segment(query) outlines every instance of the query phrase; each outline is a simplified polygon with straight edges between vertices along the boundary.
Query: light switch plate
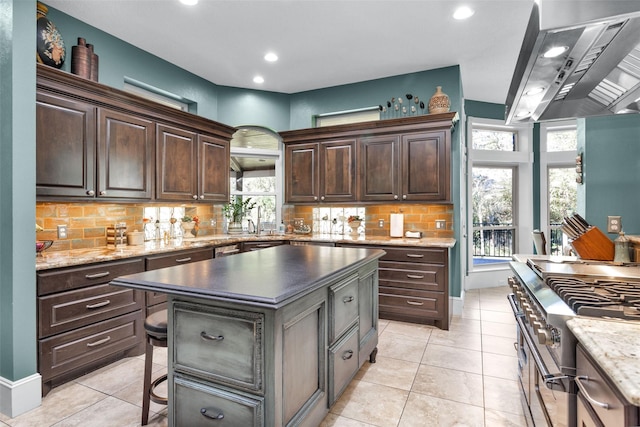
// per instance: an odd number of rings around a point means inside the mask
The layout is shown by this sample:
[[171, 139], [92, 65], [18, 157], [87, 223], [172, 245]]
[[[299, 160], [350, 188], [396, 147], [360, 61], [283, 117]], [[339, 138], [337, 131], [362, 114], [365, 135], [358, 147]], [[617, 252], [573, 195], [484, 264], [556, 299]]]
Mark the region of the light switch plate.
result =
[[446, 220], [436, 220], [436, 229], [445, 229], [446, 227]]
[[622, 229], [621, 216], [608, 216], [607, 221], [607, 232], [610, 233], [619, 233]]

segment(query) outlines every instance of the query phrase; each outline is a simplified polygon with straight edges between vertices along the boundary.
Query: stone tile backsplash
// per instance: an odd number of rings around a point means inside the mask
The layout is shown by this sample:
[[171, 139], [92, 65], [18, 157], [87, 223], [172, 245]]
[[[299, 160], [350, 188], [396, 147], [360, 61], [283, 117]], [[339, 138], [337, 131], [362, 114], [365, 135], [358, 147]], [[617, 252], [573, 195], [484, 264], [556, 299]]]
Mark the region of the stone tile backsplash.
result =
[[[157, 206], [152, 204], [84, 203], [71, 202], [67, 203], [49, 202], [37, 202], [36, 207], [36, 223], [45, 229], [36, 233], [37, 240], [53, 240], [54, 244], [48, 251], [105, 247], [107, 228], [117, 222], [126, 222], [128, 231], [138, 230], [143, 232], [145, 208]], [[453, 205], [445, 204], [389, 204], [387, 205], [360, 205], [351, 207], [318, 205], [319, 206], [306, 206], [284, 205], [282, 215], [285, 225], [293, 224], [294, 218], [302, 218], [306, 224], [315, 225], [315, 232], [323, 231], [320, 217], [314, 218], [314, 208], [317, 217], [322, 211], [322, 217], [328, 212], [335, 216], [342, 212], [345, 216], [352, 212], [365, 212], [364, 217], [365, 236], [389, 236], [390, 213], [404, 213], [404, 230], [414, 230], [423, 232], [424, 237], [453, 237]], [[224, 221], [221, 205], [207, 205], [187, 206], [177, 203], [174, 207], [184, 209], [184, 215], [198, 216], [200, 220], [198, 236], [222, 234]], [[68, 239], [57, 240], [57, 225], [67, 225]], [[446, 228], [436, 229], [436, 220], [446, 220]], [[378, 227], [379, 219], [383, 219], [383, 228]], [[171, 209], [171, 205], [162, 204]], [[169, 229], [167, 223], [163, 229]]]

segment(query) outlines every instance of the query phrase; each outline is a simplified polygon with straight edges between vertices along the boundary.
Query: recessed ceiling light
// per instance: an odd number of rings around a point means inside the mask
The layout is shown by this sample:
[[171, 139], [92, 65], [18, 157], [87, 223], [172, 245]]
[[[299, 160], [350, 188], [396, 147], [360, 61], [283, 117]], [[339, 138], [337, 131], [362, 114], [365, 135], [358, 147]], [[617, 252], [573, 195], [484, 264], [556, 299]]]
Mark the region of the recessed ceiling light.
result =
[[455, 10], [454, 15], [453, 13], [453, 18], [457, 20], [462, 20], [470, 18], [475, 12], [474, 10], [467, 6], [461, 6]]
[[253, 82], [259, 84], [264, 83], [264, 79], [263, 77], [258, 75], [253, 78]]
[[265, 60], [269, 62], [274, 62], [278, 60], [278, 56], [274, 53], [272, 52], [268, 52], [264, 57]]
[[559, 56], [568, 50], [570, 48], [567, 46], [557, 46], [551, 48], [546, 51], [543, 55], [545, 58], [553, 58]]
[[180, 0], [181, 3], [186, 5], [193, 6], [191, 5], [196, 5], [198, 2], [198, 0]]

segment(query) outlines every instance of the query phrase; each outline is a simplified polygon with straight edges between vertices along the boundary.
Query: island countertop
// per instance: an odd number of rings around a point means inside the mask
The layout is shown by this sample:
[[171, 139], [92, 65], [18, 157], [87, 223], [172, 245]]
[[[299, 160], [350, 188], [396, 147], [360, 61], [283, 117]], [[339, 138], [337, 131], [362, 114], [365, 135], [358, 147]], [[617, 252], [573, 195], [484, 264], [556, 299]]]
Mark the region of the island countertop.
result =
[[149, 291], [207, 299], [242, 303], [248, 305], [278, 308], [292, 300], [314, 291], [339, 276], [347, 269], [361, 264], [363, 265], [384, 255], [384, 251], [378, 249], [283, 245], [252, 252], [247, 252], [232, 256], [213, 259], [120, 277], [110, 283], [113, 285]]

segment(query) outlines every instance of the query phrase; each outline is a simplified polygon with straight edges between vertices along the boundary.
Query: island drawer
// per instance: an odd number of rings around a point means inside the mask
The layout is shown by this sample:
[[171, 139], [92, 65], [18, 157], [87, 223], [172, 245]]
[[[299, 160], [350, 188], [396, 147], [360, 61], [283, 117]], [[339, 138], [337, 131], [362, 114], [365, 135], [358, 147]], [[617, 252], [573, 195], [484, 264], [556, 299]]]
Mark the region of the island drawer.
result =
[[100, 360], [136, 346], [144, 341], [143, 318], [138, 311], [131, 313], [58, 335], [39, 341], [40, 374], [45, 382], [57, 376], [84, 368], [88, 372], [90, 367], [99, 365]]
[[176, 340], [174, 344], [174, 365], [176, 370], [212, 380], [221, 383], [257, 392], [263, 392], [264, 326], [264, 314], [187, 303], [176, 301], [174, 307], [173, 323]]
[[340, 337], [353, 323], [358, 317], [358, 276], [354, 275], [330, 287], [329, 292], [329, 305], [330, 315], [329, 334], [330, 332], [329, 341], [331, 343]]
[[354, 327], [333, 347], [329, 349], [329, 405], [332, 405], [338, 398], [358, 371], [359, 363], [359, 358], [358, 349], [359, 345], [358, 334], [358, 328], [355, 324]]
[[379, 290], [379, 309], [380, 313], [386, 313], [403, 314], [415, 316], [419, 316], [425, 318], [438, 319], [444, 309], [445, 299], [445, 295], [440, 292], [434, 292], [405, 289], [397, 289], [380, 285]]
[[395, 286], [435, 291], [444, 291], [445, 285], [445, 270], [444, 266], [438, 265], [411, 263], [397, 262], [379, 261], [379, 277], [381, 281], [387, 281], [399, 283]]
[[120, 261], [108, 262], [93, 266], [84, 266], [76, 268], [68, 268], [52, 271], [43, 271], [37, 273], [37, 295], [41, 296], [57, 292], [65, 291], [93, 285], [107, 283], [120, 276], [136, 273], [144, 271], [144, 263], [142, 258], [133, 258]]
[[50, 295], [38, 298], [39, 328], [39, 338], [41, 338], [91, 324], [98, 321], [105, 320], [123, 314], [142, 309], [144, 297], [142, 292], [103, 284]]
[[263, 427], [264, 413], [264, 404], [263, 399], [243, 395], [220, 388], [213, 388], [199, 382], [176, 375], [173, 382], [173, 392], [175, 405], [172, 414], [172, 426], [207, 427], [217, 425], [224, 426]]
[[445, 249], [441, 248], [401, 248], [389, 247], [387, 246], [382, 249], [387, 253], [379, 260], [384, 261], [394, 261], [420, 263], [427, 263], [444, 265], [447, 261], [447, 253]]

